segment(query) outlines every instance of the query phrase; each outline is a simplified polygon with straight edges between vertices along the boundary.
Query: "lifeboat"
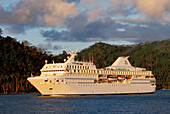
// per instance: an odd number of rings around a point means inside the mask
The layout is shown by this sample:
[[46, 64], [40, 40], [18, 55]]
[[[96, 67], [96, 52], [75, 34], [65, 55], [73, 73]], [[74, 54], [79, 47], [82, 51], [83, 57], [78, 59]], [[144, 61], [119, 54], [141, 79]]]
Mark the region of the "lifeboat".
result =
[[108, 75], [108, 78], [113, 78], [117, 77], [117, 75]]
[[125, 78], [125, 76], [118, 76], [119, 81], [120, 80], [124, 80]]
[[107, 80], [106, 79], [108, 78], [106, 76], [100, 75], [99, 74], [99, 79]]
[[115, 75], [108, 75], [108, 80], [110, 81], [117, 80], [117, 76]]
[[133, 77], [131, 76], [126, 76], [126, 79], [131, 79]]
[[117, 77], [113, 77], [115, 78], [108, 78], [109, 81], [112, 81], [117, 80]]
[[99, 79], [107, 80], [106, 79], [108, 78], [104, 76], [103, 77], [99, 77]]

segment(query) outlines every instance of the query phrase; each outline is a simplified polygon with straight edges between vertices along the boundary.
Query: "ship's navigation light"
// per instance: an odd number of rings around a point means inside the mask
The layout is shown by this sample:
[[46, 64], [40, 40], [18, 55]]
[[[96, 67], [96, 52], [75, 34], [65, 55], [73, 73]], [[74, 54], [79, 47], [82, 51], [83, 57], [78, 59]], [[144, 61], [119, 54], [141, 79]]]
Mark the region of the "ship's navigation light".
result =
[[64, 62], [66, 62], [66, 59], [64, 59]]
[[45, 64], [47, 64], [47, 62], [49, 61], [45, 60]]

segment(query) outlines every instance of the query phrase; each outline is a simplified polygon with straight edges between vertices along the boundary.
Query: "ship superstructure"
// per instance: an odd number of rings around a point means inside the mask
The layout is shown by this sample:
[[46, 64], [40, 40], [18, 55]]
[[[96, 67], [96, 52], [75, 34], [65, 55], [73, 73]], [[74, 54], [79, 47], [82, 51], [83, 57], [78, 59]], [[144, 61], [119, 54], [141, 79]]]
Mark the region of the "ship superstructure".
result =
[[152, 93], [155, 91], [156, 85], [156, 81], [151, 71], [146, 71], [146, 69], [144, 68], [133, 67], [128, 60], [128, 57], [120, 57], [110, 66], [105, 68], [99, 69], [97, 69], [93, 62], [85, 62], [75, 61], [74, 58], [78, 54], [74, 53], [69, 54], [71, 55], [66, 62], [62, 63], [47, 63], [47, 60], [41, 71], [41, 75], [39, 76], [29, 77], [28, 80], [33, 86], [35, 86], [42, 95], [90, 95], [111, 94], [123, 94], [144, 93]]

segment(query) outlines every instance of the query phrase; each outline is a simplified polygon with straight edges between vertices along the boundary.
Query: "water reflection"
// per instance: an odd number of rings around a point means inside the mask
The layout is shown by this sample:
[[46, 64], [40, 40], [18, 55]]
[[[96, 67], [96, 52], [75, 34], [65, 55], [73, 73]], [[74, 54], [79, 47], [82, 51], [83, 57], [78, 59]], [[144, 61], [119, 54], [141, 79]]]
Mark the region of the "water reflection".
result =
[[34, 94], [14, 95], [0, 95], [0, 113], [26, 113], [24, 112], [31, 113], [83, 113], [162, 113], [170, 113], [170, 91], [156, 91], [155, 94], [130, 95], [108, 96], [71, 96], [67, 97], [51, 96], [42, 96], [38, 94]]

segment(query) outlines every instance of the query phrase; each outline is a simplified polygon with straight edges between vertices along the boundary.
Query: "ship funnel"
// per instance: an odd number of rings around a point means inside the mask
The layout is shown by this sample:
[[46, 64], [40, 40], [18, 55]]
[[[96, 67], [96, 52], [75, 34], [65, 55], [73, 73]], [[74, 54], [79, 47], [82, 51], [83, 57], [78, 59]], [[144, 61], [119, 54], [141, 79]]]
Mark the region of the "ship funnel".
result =
[[131, 65], [128, 59], [130, 57], [128, 56], [126, 57], [120, 57], [110, 66], [123, 66], [127, 67], [127, 66], [131, 67]]

